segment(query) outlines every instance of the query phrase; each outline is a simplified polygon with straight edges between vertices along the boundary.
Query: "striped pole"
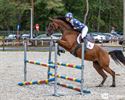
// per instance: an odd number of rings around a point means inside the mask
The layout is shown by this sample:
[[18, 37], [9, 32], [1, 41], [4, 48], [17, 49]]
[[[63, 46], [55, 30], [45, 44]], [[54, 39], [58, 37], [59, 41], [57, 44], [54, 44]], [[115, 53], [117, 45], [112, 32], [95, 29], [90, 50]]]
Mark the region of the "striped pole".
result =
[[[73, 85], [64, 84], [60, 83], [57, 83], [57, 85], [67, 88], [80, 92], [81, 92], [81, 89], [73, 86]], [[88, 93], [86, 94], [92, 93], [88, 90], [82, 90], [83, 93]]]
[[52, 79], [40, 80], [36, 81], [24, 82], [19, 82], [18, 85], [20, 86], [29, 85], [42, 84], [49, 84], [47, 83], [51, 82], [55, 80], [55, 78], [50, 78]]
[[[55, 68], [54, 63], [55, 62], [49, 62], [49, 64], [41, 63], [43, 62], [29, 60], [25, 60], [26, 63], [34, 64], [39, 65], [46, 67], [48, 67]], [[56, 63], [60, 66], [74, 68], [81, 69], [81, 66], [79, 65], [68, 64], [62, 63]]]
[[25, 62], [32, 64], [40, 65], [46, 67], [56, 68], [55, 67], [55, 65], [53, 64], [47, 64], [37, 61], [25, 60]]
[[[64, 63], [58, 63], [60, 62], [56, 63], [60, 66], [73, 68], [80, 69], [81, 69], [81, 65], [70, 64], [66, 63], [68, 64]], [[50, 61], [49, 64], [54, 64], [54, 62]]]
[[[81, 83], [81, 80], [80, 79], [72, 78], [70, 77], [57, 74], [57, 77], [60, 78], [68, 80], [77, 82]], [[52, 76], [55, 76], [55, 74], [50, 72], [48, 74]]]

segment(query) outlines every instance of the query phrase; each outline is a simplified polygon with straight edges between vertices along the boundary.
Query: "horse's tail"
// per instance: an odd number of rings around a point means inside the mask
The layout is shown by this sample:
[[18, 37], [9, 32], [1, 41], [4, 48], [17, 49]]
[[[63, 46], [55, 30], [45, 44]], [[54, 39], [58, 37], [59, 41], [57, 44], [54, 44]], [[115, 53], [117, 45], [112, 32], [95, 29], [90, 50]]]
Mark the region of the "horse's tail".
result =
[[116, 64], [121, 64], [121, 62], [124, 66], [125, 64], [125, 57], [122, 51], [120, 50], [112, 50], [114, 51], [110, 51], [109, 54], [113, 60], [114, 60]]

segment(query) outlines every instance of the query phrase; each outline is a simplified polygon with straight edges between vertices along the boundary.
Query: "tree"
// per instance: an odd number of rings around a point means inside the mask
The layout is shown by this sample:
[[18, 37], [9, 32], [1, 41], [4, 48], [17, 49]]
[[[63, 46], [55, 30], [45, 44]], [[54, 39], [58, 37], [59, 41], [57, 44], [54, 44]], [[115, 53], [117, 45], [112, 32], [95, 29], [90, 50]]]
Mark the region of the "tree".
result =
[[[86, 23], [89, 28], [89, 31], [97, 31], [110, 32], [112, 26], [115, 26], [117, 30], [121, 30], [122, 32], [123, 26], [123, 0], [80, 0], [34, 0], [34, 24], [38, 23], [40, 25], [40, 29], [45, 30], [46, 24], [49, 22], [48, 17], [63, 16], [68, 12], [72, 12], [75, 18], [79, 19], [81, 21]], [[0, 28], [2, 30], [11, 30], [16, 29], [16, 26], [18, 22], [20, 22], [23, 30], [29, 30], [30, 26], [30, 14], [31, 0], [0, 0], [0, 23], [1, 21]], [[87, 6], [89, 3], [89, 13], [87, 10]]]
[[84, 18], [84, 22], [86, 25], [86, 22], [89, 10], [89, 4], [88, 0], [86, 0], [86, 12]]
[[123, 6], [124, 10], [123, 8], [124, 17], [122, 18], [124, 18], [123, 31], [124, 35], [123, 33], [124, 36], [123, 39], [124, 37], [124, 42], [123, 42], [125, 45], [125, 0], [123, 0]]
[[16, 13], [15, 6], [11, 3], [8, 1], [10, 0], [1, 0], [0, 5], [0, 21], [1, 25], [0, 23], [0, 29], [5, 29], [10, 30], [10, 28], [13, 28], [13, 23], [14, 25], [16, 21], [17, 20], [13, 20], [13, 17], [15, 19], [15, 17], [13, 16], [17, 15], [13, 12], [15, 11]]

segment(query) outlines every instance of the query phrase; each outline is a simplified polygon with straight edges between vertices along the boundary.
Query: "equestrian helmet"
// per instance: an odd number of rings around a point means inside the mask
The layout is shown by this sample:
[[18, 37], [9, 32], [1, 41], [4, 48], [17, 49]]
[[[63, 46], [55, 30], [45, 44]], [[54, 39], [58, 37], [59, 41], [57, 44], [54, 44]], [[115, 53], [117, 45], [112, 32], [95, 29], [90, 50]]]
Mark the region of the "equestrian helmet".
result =
[[71, 18], [69, 19], [73, 18], [73, 14], [70, 12], [68, 12], [65, 16], [67, 18]]

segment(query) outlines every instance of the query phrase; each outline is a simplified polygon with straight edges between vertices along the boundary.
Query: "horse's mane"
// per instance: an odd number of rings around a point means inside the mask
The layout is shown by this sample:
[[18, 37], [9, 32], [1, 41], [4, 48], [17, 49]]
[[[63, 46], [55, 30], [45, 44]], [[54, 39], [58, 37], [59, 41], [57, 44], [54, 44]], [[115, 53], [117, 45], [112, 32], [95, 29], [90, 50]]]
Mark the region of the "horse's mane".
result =
[[70, 22], [68, 22], [64, 16], [60, 16], [55, 18], [63, 21], [71, 27], [73, 28], [73, 27]]
[[71, 27], [74, 31], [79, 32], [79, 31], [74, 29], [70, 22], [68, 22], [64, 16], [60, 16], [55, 18], [63, 21]]

